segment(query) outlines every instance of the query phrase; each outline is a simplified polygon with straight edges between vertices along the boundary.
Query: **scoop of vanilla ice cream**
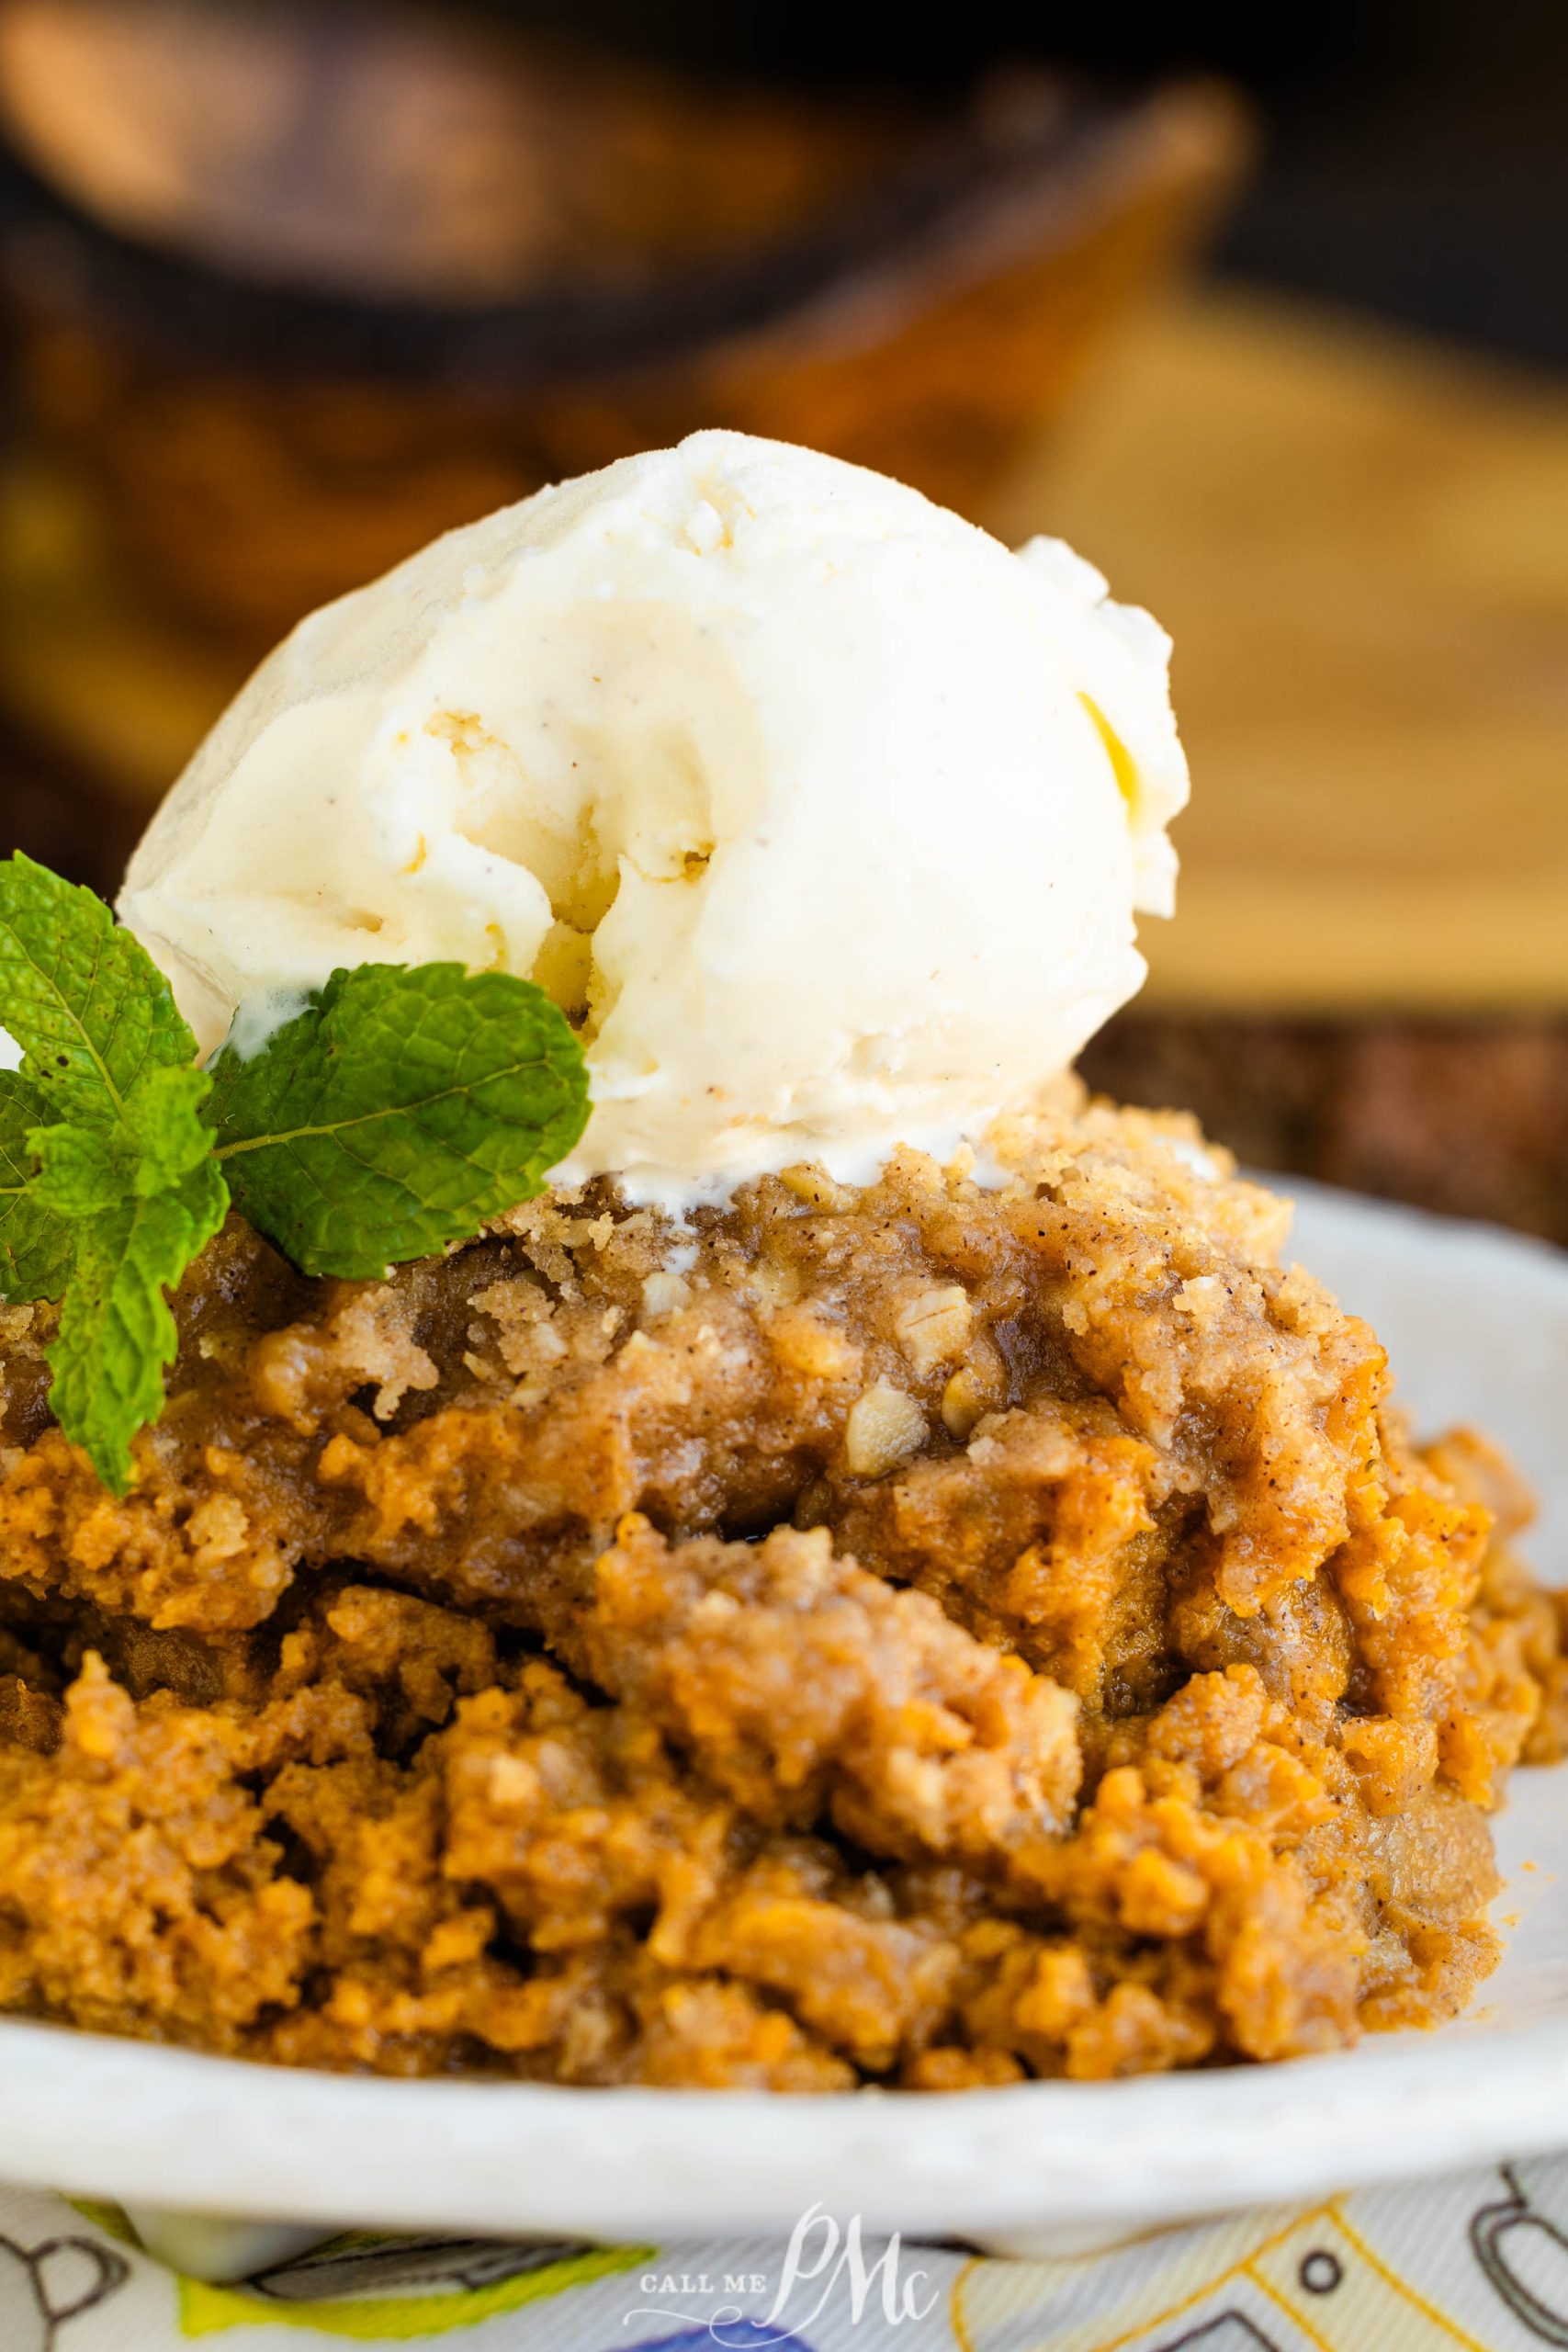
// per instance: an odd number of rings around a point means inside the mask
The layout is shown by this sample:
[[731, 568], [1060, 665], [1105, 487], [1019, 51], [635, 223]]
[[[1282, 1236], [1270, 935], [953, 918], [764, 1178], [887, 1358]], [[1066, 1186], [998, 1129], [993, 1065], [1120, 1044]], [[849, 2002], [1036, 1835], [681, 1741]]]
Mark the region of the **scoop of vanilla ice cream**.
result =
[[1104, 580], [1060, 543], [1035, 539], [1018, 553], [905, 486], [806, 449], [713, 430], [549, 490], [442, 538], [383, 578], [308, 617], [260, 668], [197, 752], [132, 857], [119, 910], [166, 970], [203, 1046], [257, 1038], [337, 966], [446, 959], [536, 977], [583, 1026], [594, 1109], [567, 1178], [615, 1170], [646, 1196], [697, 1193], [808, 1156], [861, 1174], [899, 1139], [948, 1148], [1038, 1091], [1142, 981], [1134, 910], [1170, 910], [1175, 863], [1164, 829], [1188, 791], [1167, 687], [1168, 640], [1147, 616], [1106, 602]]

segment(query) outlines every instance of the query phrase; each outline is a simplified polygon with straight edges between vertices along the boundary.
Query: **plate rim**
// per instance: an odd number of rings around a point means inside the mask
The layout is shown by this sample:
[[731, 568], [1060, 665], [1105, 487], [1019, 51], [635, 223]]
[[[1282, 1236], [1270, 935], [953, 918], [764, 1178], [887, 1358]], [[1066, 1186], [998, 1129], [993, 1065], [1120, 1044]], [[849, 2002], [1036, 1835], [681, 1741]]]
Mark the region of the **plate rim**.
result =
[[[789, 2230], [813, 2203], [878, 2231], [968, 2235], [1184, 2220], [1362, 2188], [1546, 2152], [1568, 2138], [1568, 2018], [1444, 2040], [1418, 2031], [1370, 2038], [1353, 2050], [1276, 2064], [1096, 2083], [1038, 2082], [939, 2095], [867, 2089], [818, 2096], [355, 2076], [278, 2067], [6, 2018], [0, 2026], [0, 2175], [20, 2186], [46, 2179], [62, 2193], [212, 2217], [409, 2229], [452, 2228], [631, 2239], [690, 2235], [698, 2211], [703, 2237]], [[147, 2155], [155, 2135], [160, 2177], [149, 2194]]]

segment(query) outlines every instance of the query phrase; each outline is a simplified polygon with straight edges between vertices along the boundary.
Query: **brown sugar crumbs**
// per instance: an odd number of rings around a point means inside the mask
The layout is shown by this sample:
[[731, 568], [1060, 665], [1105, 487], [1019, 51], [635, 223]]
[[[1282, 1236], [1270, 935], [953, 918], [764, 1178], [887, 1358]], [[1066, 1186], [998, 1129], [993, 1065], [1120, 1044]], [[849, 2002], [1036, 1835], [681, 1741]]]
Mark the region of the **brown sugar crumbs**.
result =
[[0, 2007], [80, 2026], [299, 2064], [608, 2084], [938, 2088], [1289, 2057], [1453, 2012], [1495, 1960], [1489, 1814], [1514, 1763], [1557, 1757], [1568, 1721], [1562, 1616], [1511, 1549], [1529, 1511], [1505, 1464], [1473, 1435], [1417, 1448], [1394, 1413], [1376, 1338], [1280, 1254], [1284, 1211], [1202, 1150], [1191, 1126], [1071, 1098], [1002, 1140], [1005, 1182], [906, 1152], [861, 1190], [805, 1168], [755, 1182], [682, 1228], [601, 1184], [533, 1202], [478, 1243], [370, 1284], [305, 1281], [234, 1219], [185, 1281], [170, 1399], [126, 1501], [107, 1497], [46, 1410], [48, 1308], [0, 1311]]

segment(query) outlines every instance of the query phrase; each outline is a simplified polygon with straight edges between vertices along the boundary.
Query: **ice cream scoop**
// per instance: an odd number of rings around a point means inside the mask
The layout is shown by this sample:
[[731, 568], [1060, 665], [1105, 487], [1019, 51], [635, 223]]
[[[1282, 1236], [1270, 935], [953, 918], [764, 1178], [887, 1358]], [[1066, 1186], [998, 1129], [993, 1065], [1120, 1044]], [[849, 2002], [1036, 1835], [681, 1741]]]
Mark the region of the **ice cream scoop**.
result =
[[446, 959], [536, 977], [582, 1026], [595, 1108], [567, 1176], [615, 1170], [647, 1196], [686, 1197], [808, 1157], [859, 1175], [899, 1139], [944, 1148], [1032, 1096], [1142, 981], [1134, 911], [1169, 911], [1176, 863], [1164, 829], [1188, 792], [1167, 685], [1168, 641], [1148, 616], [1108, 603], [1102, 578], [1059, 542], [1034, 539], [1018, 552], [896, 481], [801, 448], [714, 430], [551, 489], [436, 541], [385, 577], [306, 618], [253, 677], [195, 756], [132, 857], [119, 911], [164, 967], [203, 1045], [257, 1038], [337, 966]]

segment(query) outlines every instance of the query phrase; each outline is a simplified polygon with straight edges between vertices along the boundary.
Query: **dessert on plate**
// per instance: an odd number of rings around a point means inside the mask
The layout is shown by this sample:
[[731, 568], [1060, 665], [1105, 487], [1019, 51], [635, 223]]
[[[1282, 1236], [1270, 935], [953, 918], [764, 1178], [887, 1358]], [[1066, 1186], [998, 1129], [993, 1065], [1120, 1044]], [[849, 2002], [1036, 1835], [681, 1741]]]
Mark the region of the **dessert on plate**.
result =
[[1287, 1256], [1288, 1206], [1236, 1175], [1189, 1121], [1092, 1102], [1067, 1071], [1083, 1042], [1140, 982], [1134, 914], [1169, 911], [1185, 775], [1157, 628], [1055, 542], [1013, 552], [899, 485], [802, 450], [709, 432], [494, 514], [303, 623], [243, 692], [150, 828], [119, 900], [124, 930], [18, 860], [0, 893], [0, 1011], [21, 1048], [0, 1207], [5, 1443], [0, 1488], [0, 2002], [13, 2012], [291, 2064], [601, 2084], [941, 2088], [1292, 2057], [1454, 2012], [1496, 1958], [1489, 1815], [1515, 1763], [1559, 1756], [1568, 1718], [1560, 1612], [1512, 1549], [1529, 1508], [1500, 1453], [1471, 1433], [1416, 1443], [1375, 1336]]

